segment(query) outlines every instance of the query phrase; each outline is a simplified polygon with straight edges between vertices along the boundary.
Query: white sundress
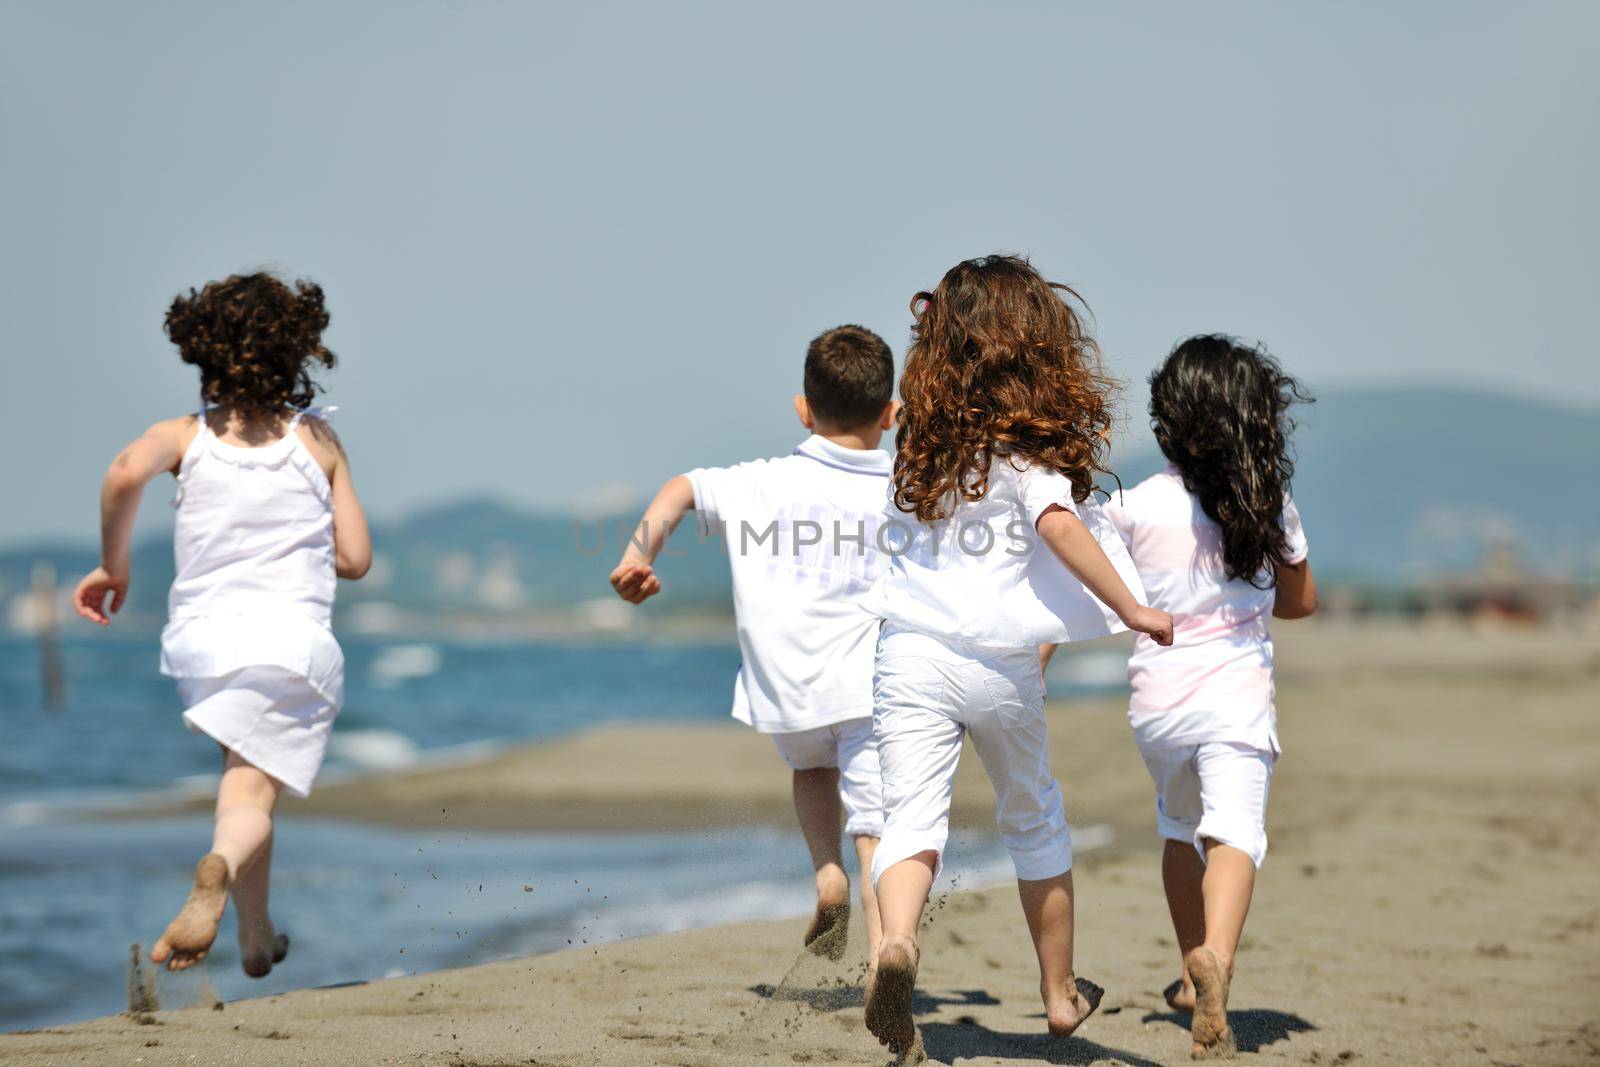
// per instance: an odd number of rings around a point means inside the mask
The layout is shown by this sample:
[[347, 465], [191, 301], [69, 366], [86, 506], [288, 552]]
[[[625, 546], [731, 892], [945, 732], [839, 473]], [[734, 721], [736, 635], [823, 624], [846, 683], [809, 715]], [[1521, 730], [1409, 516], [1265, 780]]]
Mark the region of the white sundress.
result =
[[169, 596], [169, 618], [162, 636], [161, 672], [177, 681], [187, 727], [209, 736], [277, 780], [298, 797], [309, 795], [343, 697], [344, 656], [330, 628], [336, 581], [331, 487], [323, 470], [296, 432], [303, 413], [296, 412], [283, 438], [259, 449], [226, 444], [209, 429], [202, 405], [198, 432], [183, 456], [179, 470], [174, 540], [176, 575]]

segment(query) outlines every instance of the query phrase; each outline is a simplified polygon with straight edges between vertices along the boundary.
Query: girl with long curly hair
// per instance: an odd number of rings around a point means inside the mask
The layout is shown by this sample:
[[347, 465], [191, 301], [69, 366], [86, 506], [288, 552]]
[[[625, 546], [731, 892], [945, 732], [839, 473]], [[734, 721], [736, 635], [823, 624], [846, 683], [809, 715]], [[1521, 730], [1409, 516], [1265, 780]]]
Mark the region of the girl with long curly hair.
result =
[[1231, 1055], [1235, 1043], [1225, 1015], [1229, 985], [1257, 870], [1266, 853], [1265, 812], [1270, 779], [1279, 750], [1274, 708], [1273, 653], [1267, 617], [1301, 618], [1316, 610], [1316, 591], [1298, 511], [1288, 493], [1295, 464], [1289, 450], [1292, 404], [1309, 398], [1267, 351], [1216, 334], [1183, 340], [1152, 376], [1150, 410], [1156, 440], [1169, 462], [1166, 468], [1127, 492], [1107, 509], [1143, 578], [1151, 602], [1179, 620], [1170, 647], [1140, 637], [1130, 660], [1130, 723], [1157, 790], [1157, 823], [1164, 845], [1162, 875], [1183, 966], [1182, 976], [1165, 991], [1173, 1009], [1192, 1012], [1193, 1053]]
[[868, 604], [882, 619], [874, 682], [874, 719], [882, 770], [887, 825], [873, 863], [884, 936], [868, 986], [867, 1027], [901, 1055], [917, 1043], [910, 1005], [919, 956], [916, 932], [946, 844], [951, 790], [964, 736], [969, 734], [995, 788], [1000, 835], [1013, 858], [1022, 904], [1038, 957], [1048, 1030], [1067, 1036], [1095, 1009], [1103, 991], [1073, 973], [1072, 845], [1059, 788], [1050, 771], [1039, 645], [1096, 637], [1130, 628], [1170, 642], [1171, 617], [1141, 604], [1142, 588], [1122, 543], [1089, 495], [1102, 470], [1112, 421], [1097, 347], [1076, 310], [1073, 290], [1047, 281], [1021, 258], [993, 256], [956, 264], [934, 290], [913, 297], [914, 330], [903, 375], [891, 504], [878, 537], [894, 558]]
[[212, 848], [198, 863], [189, 898], [152, 947], [151, 961], [182, 971], [208, 956], [230, 894], [237, 909], [240, 962], [247, 976], [264, 977], [287, 953], [288, 942], [267, 913], [274, 807], [281, 790], [309, 794], [342, 699], [344, 656], [330, 629], [336, 578], [360, 579], [371, 565], [371, 542], [345, 452], [323, 413], [308, 408], [316, 390], [310, 368], [334, 366], [334, 356], [320, 340], [329, 320], [320, 286], [301, 281], [291, 286], [265, 273], [228, 277], [173, 300], [165, 327], [184, 361], [200, 371], [199, 411], [156, 423], [115, 457], [102, 483], [102, 564], [75, 589], [77, 613], [104, 626], [123, 605], [130, 585], [130, 540], [144, 486], [164, 472], [177, 479], [175, 539], [177, 574], [169, 594], [169, 619], [162, 636], [161, 671], [176, 680], [188, 729], [211, 736], [223, 749]]

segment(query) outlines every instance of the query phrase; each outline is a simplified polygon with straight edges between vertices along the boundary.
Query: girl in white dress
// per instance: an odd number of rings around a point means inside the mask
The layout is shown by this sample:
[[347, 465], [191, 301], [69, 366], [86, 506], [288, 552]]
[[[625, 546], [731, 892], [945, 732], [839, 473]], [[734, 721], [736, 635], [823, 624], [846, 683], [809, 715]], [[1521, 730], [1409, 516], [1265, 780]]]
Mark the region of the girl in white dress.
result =
[[336, 358], [320, 341], [329, 320], [320, 286], [255, 273], [212, 283], [175, 300], [166, 318], [167, 334], [202, 377], [199, 412], [156, 423], [115, 458], [102, 484], [102, 564], [78, 584], [74, 600], [79, 614], [104, 626], [121, 607], [129, 590], [131, 531], [145, 484], [164, 472], [176, 476], [175, 572], [162, 644], [161, 671], [176, 680], [188, 728], [214, 738], [224, 750], [212, 848], [197, 864], [192, 893], [150, 952], [151, 961], [181, 971], [207, 956], [229, 896], [236, 902], [242, 969], [252, 977], [262, 977], [287, 953], [288, 939], [275, 930], [267, 910], [274, 807], [281, 790], [304, 796], [310, 792], [343, 696], [343, 656], [330, 628], [336, 578], [360, 579], [371, 565], [371, 540], [342, 446], [322, 412], [307, 410], [316, 390], [310, 366], [333, 367]]
[[917, 929], [946, 845], [952, 786], [964, 738], [970, 738], [995, 788], [1000, 835], [1014, 862], [1024, 914], [1037, 953], [1048, 1032], [1059, 1037], [1072, 1033], [1098, 1004], [1102, 990], [1074, 973], [1072, 849], [1061, 793], [1050, 771], [1039, 646], [1133, 629], [1168, 644], [1173, 623], [1167, 613], [1142, 606], [1139, 578], [1119, 537], [1090, 497], [1094, 476], [1102, 470], [1111, 419], [1097, 347], [1069, 302], [1073, 291], [1048, 282], [1020, 258], [993, 256], [956, 265], [935, 289], [912, 299], [916, 321], [900, 387], [902, 407], [884, 539], [893, 559], [867, 606], [883, 619], [874, 678], [874, 722], [879, 748], [887, 823], [872, 864], [884, 934], [867, 995], [866, 1026], [901, 1056], [916, 1047], [911, 998], [919, 957]]

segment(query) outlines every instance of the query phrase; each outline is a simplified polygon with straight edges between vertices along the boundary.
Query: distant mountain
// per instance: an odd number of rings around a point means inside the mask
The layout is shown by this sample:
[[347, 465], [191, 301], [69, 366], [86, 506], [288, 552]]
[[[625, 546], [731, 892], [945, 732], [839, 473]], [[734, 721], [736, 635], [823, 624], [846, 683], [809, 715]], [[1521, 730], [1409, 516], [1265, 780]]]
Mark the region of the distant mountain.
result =
[[[374, 527], [375, 559], [373, 571], [362, 583], [340, 583], [339, 606], [342, 612], [377, 602], [422, 618], [431, 616], [474, 617], [538, 616], [547, 619], [581, 610], [586, 601], [621, 607], [609, 589], [608, 577], [638, 521], [640, 508], [583, 518], [529, 514], [493, 500], [465, 500]], [[691, 518], [679, 528], [658, 566], [667, 596], [653, 610], [730, 610], [728, 564], [718, 539], [700, 539]], [[28, 609], [17, 605], [26, 599], [32, 568], [42, 562], [54, 568], [59, 585], [69, 586], [96, 564], [95, 547], [51, 544], [23, 545], [0, 553], [0, 599], [14, 627], [26, 628]], [[164, 616], [166, 594], [175, 570], [169, 535], [158, 535], [135, 546], [134, 581], [124, 615], [148, 623]]]
[[[560, 611], [586, 600], [611, 598], [608, 578], [638, 521], [642, 505], [588, 518], [528, 514], [491, 499], [459, 502], [412, 516], [403, 522], [375, 531], [374, 537], [384, 557], [382, 580], [369, 590], [356, 585], [352, 590], [405, 606], [488, 611]], [[657, 565], [672, 608], [724, 607], [729, 588], [728, 565], [719, 540], [699, 539], [691, 517], [678, 530]]]
[[[1526, 399], [1453, 388], [1367, 388], [1324, 391], [1314, 404], [1300, 409], [1295, 445], [1299, 459], [1293, 492], [1304, 519], [1315, 560], [1326, 573], [1355, 577], [1416, 578], [1475, 567], [1494, 545], [1510, 545], [1527, 567], [1549, 573], [1595, 576], [1600, 567], [1600, 412], [1573, 410]], [[1128, 486], [1163, 466], [1163, 459], [1151, 449], [1116, 463], [1117, 473]]]
[[[1600, 573], [1600, 493], [1595, 468], [1600, 459], [1600, 414], [1455, 388], [1328, 390], [1301, 413], [1296, 443], [1300, 462], [1294, 485], [1318, 569], [1325, 577], [1408, 582], [1475, 567], [1493, 547], [1510, 545], [1528, 567], [1545, 572], [1592, 577]], [[588, 518], [532, 514], [483, 498], [442, 506], [375, 529], [379, 560], [369, 580], [340, 587], [341, 609], [377, 602], [417, 616], [585, 618], [601, 626], [611, 603], [607, 579], [643, 504]], [[690, 520], [679, 529], [658, 568], [667, 592], [653, 612], [728, 610], [728, 565], [719, 539], [700, 541]], [[95, 563], [93, 547], [40, 544], [0, 552], [0, 597], [15, 624], [34, 561], [47, 561], [68, 585]], [[157, 537], [137, 547], [130, 614], [159, 620], [173, 569], [170, 541]], [[1113, 458], [1118, 476], [1129, 486], [1161, 467], [1161, 457], [1147, 446]]]

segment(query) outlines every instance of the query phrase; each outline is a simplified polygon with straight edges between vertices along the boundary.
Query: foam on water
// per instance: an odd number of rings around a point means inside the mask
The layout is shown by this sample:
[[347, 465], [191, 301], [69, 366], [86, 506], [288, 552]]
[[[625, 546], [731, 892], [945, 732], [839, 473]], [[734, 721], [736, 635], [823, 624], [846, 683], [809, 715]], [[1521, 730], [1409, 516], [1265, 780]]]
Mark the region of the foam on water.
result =
[[412, 767], [419, 762], [420, 747], [407, 736], [395, 730], [375, 729], [334, 731], [330, 739], [328, 751], [329, 757], [362, 770], [394, 770]]
[[381, 688], [394, 688], [409, 680], [428, 677], [438, 673], [444, 665], [444, 655], [439, 646], [431, 644], [399, 644], [383, 648], [372, 661], [369, 671], [373, 684]]

